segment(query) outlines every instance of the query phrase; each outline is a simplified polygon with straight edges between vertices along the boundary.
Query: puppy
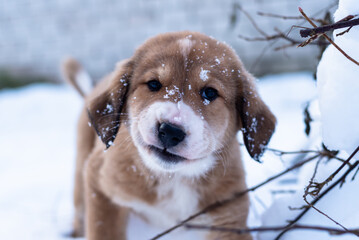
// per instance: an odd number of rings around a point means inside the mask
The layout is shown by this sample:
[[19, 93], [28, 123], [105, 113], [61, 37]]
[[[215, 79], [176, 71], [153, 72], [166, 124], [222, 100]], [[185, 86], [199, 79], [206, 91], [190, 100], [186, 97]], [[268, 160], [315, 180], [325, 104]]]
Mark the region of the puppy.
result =
[[[212, 38], [196, 32], [178, 32], [163, 34], [150, 39], [140, 46], [132, 57], [118, 64], [115, 70], [101, 81], [90, 94], [85, 94], [85, 104], [78, 125], [76, 177], [74, 195], [75, 212], [74, 227], [74, 236], [81, 236], [85, 233], [87, 239], [94, 240], [126, 239], [126, 224], [129, 211], [136, 213], [150, 223], [164, 228], [168, 228], [212, 203], [229, 198], [235, 193], [246, 189], [245, 175], [235, 134], [242, 129], [245, 145], [250, 155], [255, 159], [259, 159], [274, 130], [276, 119], [260, 98], [254, 84], [254, 78], [244, 69], [243, 65], [233, 50], [227, 45]], [[224, 227], [245, 228], [249, 205], [248, 196], [244, 196], [199, 218], [193, 222]], [[64, 66], [65, 77], [79, 90], [81, 67], [73, 60], [68, 60]], [[239, 235], [229, 233], [211, 232], [206, 234], [205, 239], [252, 239], [249, 234]]]

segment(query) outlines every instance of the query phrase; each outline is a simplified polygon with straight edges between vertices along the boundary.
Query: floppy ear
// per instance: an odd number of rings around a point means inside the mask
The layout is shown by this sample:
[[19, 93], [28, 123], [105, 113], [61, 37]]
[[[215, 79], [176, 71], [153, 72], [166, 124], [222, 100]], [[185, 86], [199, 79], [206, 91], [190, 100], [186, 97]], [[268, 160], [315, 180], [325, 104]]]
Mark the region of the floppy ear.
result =
[[259, 161], [260, 157], [264, 153], [265, 147], [268, 143], [275, 129], [276, 121], [275, 117], [260, 97], [256, 89], [255, 85], [255, 81], [253, 77], [247, 72], [243, 71], [240, 77], [241, 78], [240, 85], [243, 87], [240, 87], [240, 96], [237, 103], [237, 107], [242, 125], [242, 129], [244, 141], [246, 148], [250, 155], [254, 160]]
[[120, 127], [121, 121], [120, 117], [125, 110], [126, 99], [132, 73], [132, 63], [129, 61], [118, 63], [114, 72], [109, 75], [109, 85], [104, 92], [91, 101], [88, 106], [88, 114], [91, 124], [100, 138], [105, 144], [107, 149], [112, 145], [118, 131]]

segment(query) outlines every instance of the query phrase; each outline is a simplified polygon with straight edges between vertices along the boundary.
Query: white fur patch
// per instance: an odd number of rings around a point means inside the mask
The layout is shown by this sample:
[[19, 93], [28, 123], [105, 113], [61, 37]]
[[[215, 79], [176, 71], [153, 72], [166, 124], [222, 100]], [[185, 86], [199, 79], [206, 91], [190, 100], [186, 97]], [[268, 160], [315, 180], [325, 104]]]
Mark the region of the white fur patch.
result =
[[185, 59], [186, 61], [187, 59], [189, 54], [192, 48], [193, 44], [194, 46], [195, 41], [187, 38], [184, 39], [182, 39], [178, 40], [178, 45], [179, 43], [180, 50], [182, 54]]
[[152, 170], [160, 174], [166, 172], [176, 174], [180, 174], [181, 176], [197, 178], [207, 173], [211, 169], [213, 168], [216, 162], [216, 158], [212, 155], [206, 157], [193, 160], [186, 160], [182, 162], [174, 163], [168, 163], [164, 161], [148, 150], [140, 147], [139, 152], [142, 159], [146, 166]]
[[145, 216], [153, 225], [161, 227], [170, 227], [198, 211], [198, 193], [194, 189], [187, 185], [181, 182], [181, 178], [169, 178], [168, 181], [162, 182], [157, 190], [158, 197], [158, 201], [154, 205], [150, 205], [146, 203], [135, 200], [128, 201], [124, 200], [119, 197], [114, 197], [113, 202], [122, 206], [128, 207], [132, 209], [136, 212], [141, 214]]
[[[190, 177], [197, 177], [204, 174], [213, 167], [216, 161], [212, 154], [215, 150], [217, 144], [216, 137], [205, 120], [189, 106], [181, 101], [176, 103], [170, 102], [156, 102], [152, 104], [140, 113], [131, 124], [131, 136], [146, 166], [155, 171], [166, 172], [176, 172], [182, 175]], [[166, 149], [171, 153], [187, 159], [176, 163], [168, 162], [160, 158], [148, 147], [153, 146], [162, 149], [162, 145], [159, 140], [157, 130], [158, 124], [163, 122], [168, 122], [181, 127], [185, 131], [186, 135], [185, 139], [177, 145], [168, 149]]]

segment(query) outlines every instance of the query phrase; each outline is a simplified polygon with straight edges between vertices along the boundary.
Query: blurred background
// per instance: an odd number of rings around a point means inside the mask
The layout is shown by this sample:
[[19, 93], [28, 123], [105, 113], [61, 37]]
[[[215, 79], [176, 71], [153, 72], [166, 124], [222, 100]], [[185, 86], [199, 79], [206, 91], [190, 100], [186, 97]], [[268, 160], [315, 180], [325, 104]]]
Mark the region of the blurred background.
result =
[[[116, 62], [122, 59], [130, 57], [138, 46], [148, 38], [157, 34], [171, 31], [188, 30], [198, 31], [214, 37], [230, 44], [236, 50], [248, 69], [257, 76], [268, 74], [292, 71], [313, 71], [316, 67], [321, 50], [316, 45], [303, 48], [289, 47], [284, 46], [294, 44], [280, 37], [271, 41], [250, 41], [242, 39], [243, 37], [254, 38], [271, 36], [280, 33], [287, 34], [293, 25], [308, 25], [305, 21], [296, 19], [288, 19], [259, 15], [258, 12], [276, 14], [286, 16], [299, 16], [298, 6], [302, 7], [309, 15], [324, 19], [327, 12], [331, 12], [338, 0], [302, 0], [298, 1], [280, 0], [181, 0], [35, 0], [14, 0], [10, 1], [0, 1], [0, 88], [17, 86], [36, 81], [48, 81], [57, 82], [61, 81], [59, 66], [62, 59], [67, 56], [72, 56], [80, 60], [94, 78], [98, 78], [112, 70]], [[287, 36], [302, 41], [299, 36], [297, 27]]]

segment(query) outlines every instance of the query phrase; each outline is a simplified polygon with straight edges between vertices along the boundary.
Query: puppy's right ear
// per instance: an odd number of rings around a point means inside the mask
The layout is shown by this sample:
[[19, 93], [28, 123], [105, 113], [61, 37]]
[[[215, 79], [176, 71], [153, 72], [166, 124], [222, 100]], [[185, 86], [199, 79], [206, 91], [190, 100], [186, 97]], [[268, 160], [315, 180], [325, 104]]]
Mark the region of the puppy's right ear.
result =
[[108, 149], [113, 143], [118, 131], [120, 127], [121, 121], [120, 117], [125, 110], [126, 99], [130, 83], [130, 79], [132, 74], [132, 69], [133, 63], [129, 60], [118, 63], [115, 71], [110, 74], [109, 79], [110, 82], [108, 88], [102, 93], [90, 102], [88, 106], [88, 115], [92, 126], [100, 138], [105, 144]]
[[260, 97], [256, 89], [255, 82], [254, 78], [247, 72], [243, 69], [240, 76], [241, 82], [241, 88], [240, 96], [237, 103], [237, 107], [241, 120], [243, 136], [245, 145], [251, 157], [257, 161], [258, 161], [265, 150], [265, 147], [268, 143], [275, 129], [276, 121], [275, 117], [267, 106]]

